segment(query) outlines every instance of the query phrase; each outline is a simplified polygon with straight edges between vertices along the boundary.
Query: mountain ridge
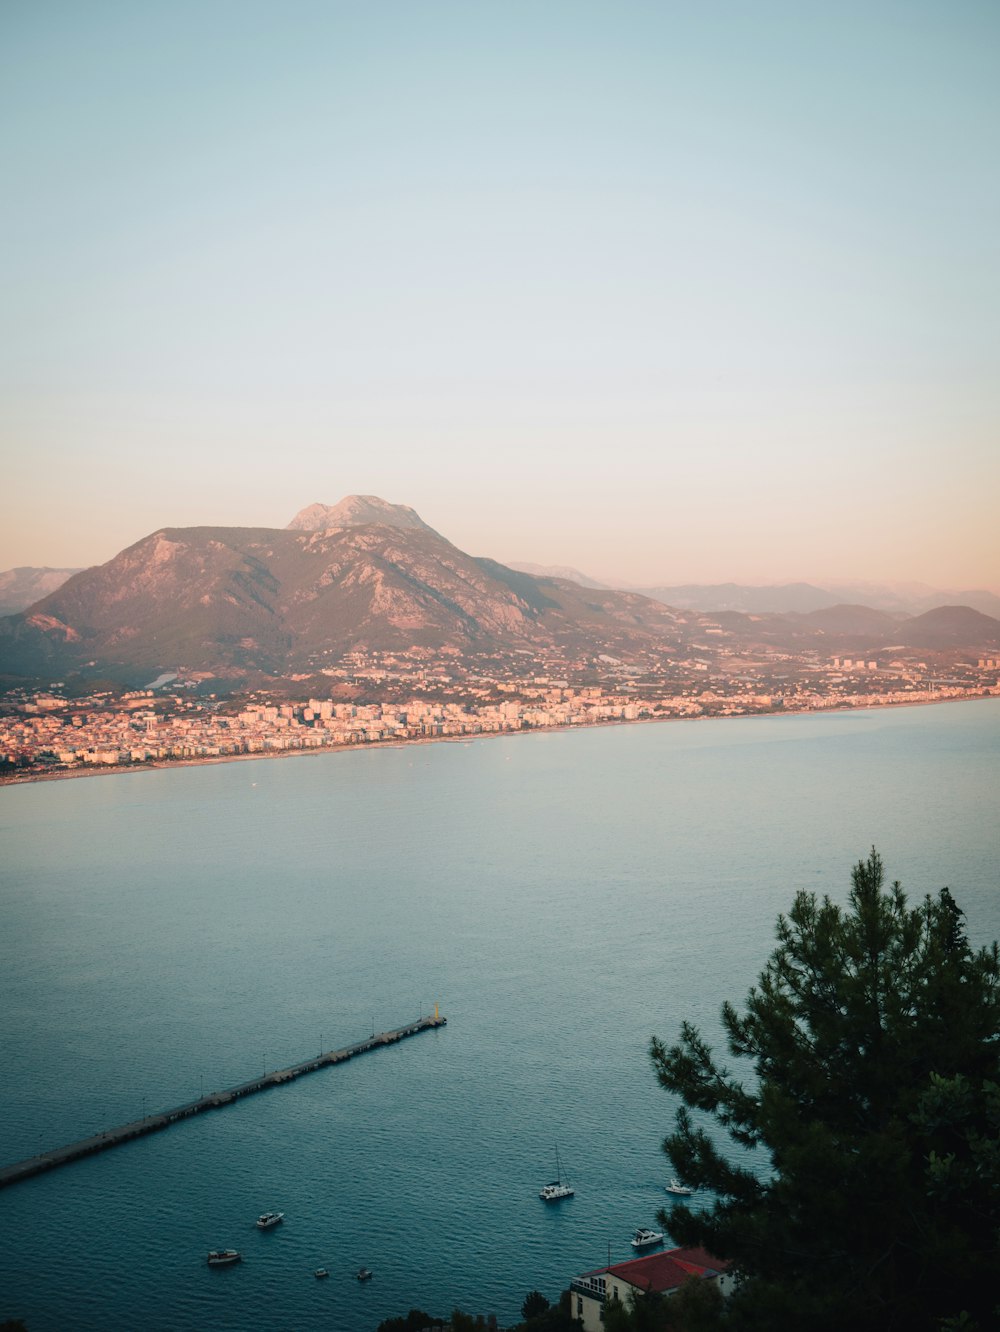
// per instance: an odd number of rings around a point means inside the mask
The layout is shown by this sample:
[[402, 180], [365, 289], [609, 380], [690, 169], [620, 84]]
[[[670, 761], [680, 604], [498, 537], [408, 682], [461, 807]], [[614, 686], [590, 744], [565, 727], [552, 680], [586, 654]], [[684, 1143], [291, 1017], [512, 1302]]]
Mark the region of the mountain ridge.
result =
[[12, 676], [93, 669], [123, 673], [181, 667], [202, 672], [283, 675], [320, 671], [350, 652], [522, 653], [596, 662], [665, 661], [678, 654], [763, 651], [874, 652], [895, 643], [920, 649], [992, 648], [1000, 642], [1000, 620], [968, 607], [940, 607], [919, 617], [843, 604], [781, 614], [673, 607], [640, 591], [585, 587], [570, 578], [537, 575], [463, 552], [424, 522], [414, 510], [369, 496], [348, 496], [336, 506], [309, 505], [284, 528], [206, 527], [158, 529], [99, 566], [82, 570], [24, 610], [0, 620], [0, 670]]
[[600, 636], [595, 648], [616, 640], [664, 635], [677, 618], [668, 608], [629, 593], [589, 604], [576, 584], [541, 580], [468, 555], [431, 530], [372, 523], [320, 530], [237, 528], [159, 529], [103, 564], [75, 575], [60, 588], [25, 611], [0, 621], [0, 658], [8, 674], [78, 667], [91, 658], [147, 668], [179, 662], [192, 669], [231, 668], [277, 673], [321, 667], [325, 659], [353, 650], [552, 648]]

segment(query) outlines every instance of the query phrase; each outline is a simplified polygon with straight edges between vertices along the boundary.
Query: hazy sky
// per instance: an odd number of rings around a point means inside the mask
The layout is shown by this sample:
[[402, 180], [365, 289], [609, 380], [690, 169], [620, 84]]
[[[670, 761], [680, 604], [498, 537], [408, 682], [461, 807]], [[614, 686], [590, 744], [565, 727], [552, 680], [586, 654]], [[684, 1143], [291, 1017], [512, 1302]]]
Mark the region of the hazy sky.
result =
[[94, 564], [164, 524], [285, 525], [301, 506], [361, 491], [408, 504], [465, 550], [501, 559], [569, 564], [626, 582], [917, 579], [948, 587], [1000, 586], [1000, 6], [993, 0], [787, 0], [267, 0], [0, 0], [0, 424], [3, 444], [0, 566]]

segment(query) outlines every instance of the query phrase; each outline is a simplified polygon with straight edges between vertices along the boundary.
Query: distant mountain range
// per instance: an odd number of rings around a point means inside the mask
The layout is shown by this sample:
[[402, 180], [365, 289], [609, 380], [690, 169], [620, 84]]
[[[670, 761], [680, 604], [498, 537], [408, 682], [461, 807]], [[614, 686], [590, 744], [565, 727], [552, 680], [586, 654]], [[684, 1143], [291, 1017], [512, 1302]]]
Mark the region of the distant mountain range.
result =
[[801, 614], [747, 616], [737, 612], [715, 613], [717, 622], [731, 628], [755, 625], [758, 640], [780, 649], [792, 646], [797, 649], [817, 647], [824, 641], [830, 654], [871, 653], [899, 648], [931, 652], [945, 652], [959, 648], [968, 650], [992, 648], [1000, 642], [1000, 620], [965, 606], [940, 606], [917, 616], [908, 617], [857, 605], [841, 605]]
[[[866, 583], [835, 584], [824, 587], [802, 582], [776, 585], [745, 585], [734, 583], [655, 586], [630, 585], [630, 589], [674, 607], [709, 612], [736, 611], [748, 614], [768, 614], [805, 613], [843, 604], [863, 605], [907, 616], [917, 615], [946, 603], [966, 605], [992, 617], [1000, 617], [1000, 595], [984, 589], [964, 590], [943, 590], [913, 583], [900, 586]], [[568, 578], [590, 588], [608, 588], [615, 585], [598, 581], [570, 567], [517, 563], [510, 566], [540, 576]]]
[[586, 588], [610, 590], [612, 585], [594, 580], [576, 569], [568, 566], [546, 566], [530, 563], [513, 563], [509, 567], [513, 569], [543, 578], [557, 578], [575, 582]]
[[80, 570], [54, 568], [20, 567], [0, 572], [0, 616], [10, 615], [24, 609], [54, 591]]
[[635, 660], [649, 653], [687, 655], [726, 648], [869, 653], [891, 645], [925, 650], [990, 649], [1000, 644], [1000, 621], [968, 606], [939, 607], [916, 618], [855, 604], [808, 608], [808, 597], [799, 592], [797, 608], [783, 613], [665, 605], [666, 588], [654, 595], [582, 585], [569, 577], [529, 573], [464, 553], [422, 521], [413, 509], [371, 496], [351, 496], [334, 506], [313, 504], [296, 515], [285, 529], [211, 527], [160, 529], [102, 565], [79, 572], [20, 612], [0, 619], [0, 673], [28, 678], [82, 670], [125, 678], [177, 667], [214, 674], [304, 675], [334, 664], [350, 649], [463, 654], [525, 653], [567, 658]]
[[732, 610], [750, 614], [765, 613], [806, 613], [846, 603], [865, 606], [905, 616], [921, 614], [945, 603], [966, 605], [994, 617], [1000, 616], [1000, 596], [987, 590], [937, 590], [912, 584], [906, 590], [873, 584], [844, 584], [822, 588], [805, 582], [771, 586], [753, 586], [728, 583], [707, 585], [695, 584], [638, 588], [643, 594], [673, 606], [710, 611]]
[[[909, 617], [946, 604], [966, 605], [994, 618], [1000, 618], [1000, 595], [985, 589], [957, 590], [935, 589], [923, 584], [890, 585], [865, 583], [836, 584], [825, 587], [801, 582], [780, 585], [694, 584], [659, 586], [628, 586], [629, 590], [677, 608], [707, 612], [736, 611], [748, 614], [806, 613], [844, 604], [861, 605]], [[391, 510], [389, 525], [434, 532], [409, 506], [393, 505], [373, 496], [350, 496], [335, 506], [310, 505], [294, 518], [288, 530], [318, 530], [324, 527], [353, 526], [365, 522], [385, 522]], [[0, 617], [22, 611], [57, 588], [80, 569], [20, 567], [0, 573]], [[541, 578], [571, 581], [591, 590], [614, 590], [614, 584], [597, 580], [570, 566], [550, 566], [518, 561], [506, 567]]]

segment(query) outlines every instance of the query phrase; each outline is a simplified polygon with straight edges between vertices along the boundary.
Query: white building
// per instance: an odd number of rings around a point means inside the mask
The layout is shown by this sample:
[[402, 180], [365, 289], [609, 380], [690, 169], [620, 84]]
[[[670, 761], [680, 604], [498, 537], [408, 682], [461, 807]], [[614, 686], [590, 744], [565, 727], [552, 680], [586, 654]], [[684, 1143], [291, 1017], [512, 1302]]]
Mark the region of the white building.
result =
[[735, 1286], [735, 1279], [728, 1274], [729, 1263], [715, 1258], [701, 1248], [678, 1248], [652, 1254], [591, 1271], [573, 1279], [570, 1285], [572, 1316], [582, 1320], [583, 1332], [602, 1332], [605, 1302], [615, 1300], [627, 1306], [631, 1298], [653, 1292], [667, 1296], [675, 1294], [687, 1281], [696, 1278], [717, 1282], [721, 1292], [727, 1298]]

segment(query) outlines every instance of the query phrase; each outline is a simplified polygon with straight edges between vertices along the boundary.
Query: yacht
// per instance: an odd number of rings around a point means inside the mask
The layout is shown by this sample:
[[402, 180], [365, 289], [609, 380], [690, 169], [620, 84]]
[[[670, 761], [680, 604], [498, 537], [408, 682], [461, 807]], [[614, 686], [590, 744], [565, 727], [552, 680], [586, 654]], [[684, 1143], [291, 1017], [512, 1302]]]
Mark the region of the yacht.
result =
[[634, 1233], [631, 1243], [632, 1247], [638, 1250], [662, 1243], [665, 1235], [661, 1232], [646, 1228], [639, 1228]]
[[328, 1269], [320, 1267], [314, 1270], [314, 1276], [318, 1279], [326, 1278], [330, 1275]]
[[690, 1196], [694, 1190], [682, 1184], [678, 1179], [672, 1178], [669, 1184], [665, 1186], [665, 1191], [675, 1196]]
[[561, 1181], [561, 1175], [558, 1148], [556, 1148], [556, 1179], [543, 1187], [539, 1193], [539, 1198], [546, 1202], [554, 1202], [574, 1195], [575, 1191], [570, 1185]]
[[256, 1227], [263, 1230], [272, 1227], [278, 1224], [283, 1220], [284, 1212], [265, 1212], [259, 1216], [256, 1222]]
[[229, 1265], [240, 1261], [242, 1256], [239, 1251], [232, 1249], [227, 1249], [223, 1250], [214, 1250], [209, 1252], [207, 1258], [208, 1265]]

